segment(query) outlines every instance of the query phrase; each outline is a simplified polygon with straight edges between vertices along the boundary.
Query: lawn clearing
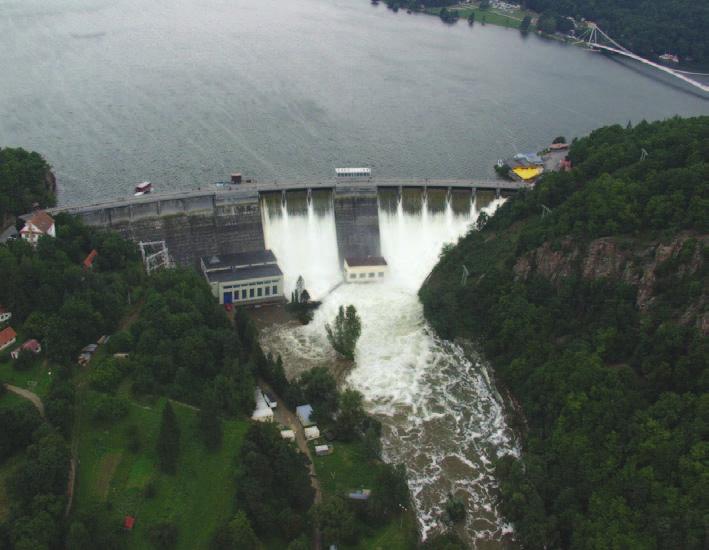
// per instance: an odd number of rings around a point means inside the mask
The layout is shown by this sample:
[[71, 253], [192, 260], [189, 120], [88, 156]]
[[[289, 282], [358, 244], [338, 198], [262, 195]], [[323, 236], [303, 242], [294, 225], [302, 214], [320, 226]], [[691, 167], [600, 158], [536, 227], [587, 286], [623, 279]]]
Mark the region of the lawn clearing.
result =
[[[332, 454], [324, 456], [317, 456], [313, 453], [315, 466], [324, 496], [346, 496], [349, 492], [360, 489], [374, 489], [376, 479], [382, 463], [368, 458], [361, 442], [346, 443], [334, 441]], [[410, 510], [394, 519], [382, 527], [374, 528], [359, 521], [359, 531], [364, 535], [356, 546], [343, 546], [343, 548], [395, 550], [406, 550], [415, 546], [417, 539], [417, 527], [414, 513]]]
[[[236, 463], [234, 458], [238, 452], [248, 425], [246, 420], [228, 420], [224, 422], [224, 436], [222, 449], [210, 454], [196, 435], [196, 412], [186, 406], [172, 403], [181, 429], [179, 468], [174, 476], [163, 474], [158, 470], [155, 449], [164, 398], [148, 407], [131, 401], [128, 417], [110, 426], [99, 426], [89, 418], [88, 411], [81, 410], [81, 430], [78, 448], [79, 460], [74, 514], [89, 509], [97, 503], [111, 502], [117, 523], [127, 514], [137, 518], [133, 531], [127, 534], [129, 548], [153, 548], [147, 539], [149, 527], [161, 521], [171, 521], [179, 528], [178, 548], [190, 549], [207, 547], [211, 536], [217, 526], [231, 517], [234, 505]], [[127, 432], [130, 425], [136, 426], [140, 435], [141, 447], [136, 453], [129, 450]]]

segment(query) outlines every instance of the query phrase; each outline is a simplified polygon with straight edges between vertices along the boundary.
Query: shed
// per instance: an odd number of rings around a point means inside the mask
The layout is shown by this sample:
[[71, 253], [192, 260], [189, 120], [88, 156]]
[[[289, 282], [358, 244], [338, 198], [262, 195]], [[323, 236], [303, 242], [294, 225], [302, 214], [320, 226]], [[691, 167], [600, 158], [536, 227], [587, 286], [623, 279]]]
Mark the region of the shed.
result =
[[312, 440], [316, 439], [320, 437], [320, 433], [318, 428], [316, 427], [318, 426], [311, 426], [306, 428], [305, 428], [304, 432], [307, 440]]
[[288, 429], [286, 430], [281, 430], [280, 434], [283, 440], [284, 439], [290, 441], [295, 441], [295, 432], [292, 430]]
[[354, 500], [368, 500], [372, 492], [368, 489], [361, 489], [359, 490], [348, 493], [348, 498]]
[[128, 530], [129, 531], [133, 529], [135, 522], [135, 517], [128, 515], [127, 514], [124, 518], [123, 525], [124, 529]]
[[315, 452], [317, 456], [323, 456], [331, 454], [333, 450], [331, 446], [326, 444], [327, 445], [316, 445], [315, 448]]
[[311, 426], [315, 423], [312, 419], [313, 410], [311, 405], [307, 404], [296, 406], [296, 413], [303, 427]]

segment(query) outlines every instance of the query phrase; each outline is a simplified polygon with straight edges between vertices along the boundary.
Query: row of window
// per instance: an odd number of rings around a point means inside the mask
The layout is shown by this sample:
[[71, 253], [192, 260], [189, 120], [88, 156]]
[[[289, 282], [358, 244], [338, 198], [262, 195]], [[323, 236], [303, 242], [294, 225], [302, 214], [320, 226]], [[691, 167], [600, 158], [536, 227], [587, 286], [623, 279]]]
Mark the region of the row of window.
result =
[[[247, 300], [252, 299], [271, 296], [278, 296], [278, 288], [277, 284], [272, 286], [260, 287], [238, 290], [233, 292], [233, 296], [233, 301]], [[230, 291], [224, 293], [224, 303], [230, 303], [230, 296], [232, 296], [232, 292]]]
[[276, 284], [280, 281], [277, 278], [272, 280], [263, 280], [254, 282], [239, 284], [228, 285], [224, 285], [223, 288], [225, 290], [246, 287], [244, 288], [249, 288], [253, 286], [262, 286], [267, 285]]
[[[381, 278], [384, 276], [384, 272], [379, 272], [377, 273], [371, 272], [367, 273], [359, 273], [359, 277], [360, 279], [369, 278], [373, 278], [377, 277]], [[354, 273], [350, 273], [349, 275], [349, 279], [351, 280], [356, 279], [358, 278], [358, 274]]]

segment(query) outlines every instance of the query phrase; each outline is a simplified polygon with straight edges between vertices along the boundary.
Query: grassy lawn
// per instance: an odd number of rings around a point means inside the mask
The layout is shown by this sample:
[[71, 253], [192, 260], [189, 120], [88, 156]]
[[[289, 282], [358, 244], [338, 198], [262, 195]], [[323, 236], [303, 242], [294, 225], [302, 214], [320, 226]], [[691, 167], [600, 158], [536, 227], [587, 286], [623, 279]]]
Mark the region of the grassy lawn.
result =
[[[459, 12], [460, 19], [459, 23], [466, 23], [467, 19], [473, 11], [475, 14], [475, 24], [489, 24], [512, 28], [519, 28], [522, 19], [526, 13], [524, 12], [515, 12], [507, 14], [493, 9], [482, 10], [477, 7], [467, 7], [465, 8], [452, 8]], [[426, 10], [427, 13], [438, 16], [441, 8], [431, 8]]]
[[[233, 481], [236, 467], [234, 459], [247, 429], [247, 421], [231, 420], [224, 422], [224, 437], [222, 449], [214, 453], [207, 452], [195, 433], [196, 411], [178, 404], [173, 405], [181, 430], [181, 449], [177, 474], [173, 476], [163, 474], [157, 469], [155, 447], [164, 399], [148, 407], [131, 402], [128, 417], [108, 427], [97, 426], [89, 417], [86, 409], [80, 412], [79, 464], [77, 478], [75, 512], [91, 508], [93, 504], [111, 501], [118, 522], [127, 514], [136, 516], [135, 529], [128, 535], [130, 548], [153, 548], [147, 539], [148, 526], [164, 520], [173, 521], [179, 530], [178, 548], [193, 549], [206, 547], [215, 528], [230, 517], [233, 511], [235, 487]], [[135, 454], [128, 450], [126, 431], [131, 424], [137, 426], [140, 434], [141, 448]], [[155, 488], [155, 495], [151, 499], [145, 495], [145, 488], [150, 482]]]
[[7, 383], [32, 391], [41, 397], [45, 396], [48, 391], [51, 380], [50, 369], [42, 355], [35, 361], [29, 369], [21, 371], [16, 370], [13, 366], [13, 361], [10, 356], [9, 351], [0, 355], [0, 382]]
[[[333, 442], [334, 452], [330, 455], [318, 457], [313, 453], [317, 475], [325, 496], [343, 496], [350, 491], [358, 489], [373, 489], [380, 465], [380, 463], [367, 459], [361, 443]], [[360, 531], [364, 536], [354, 548], [361, 550], [407, 550], [416, 544], [416, 522], [414, 514], [410, 511], [396, 518], [385, 526], [376, 528], [360, 523]]]

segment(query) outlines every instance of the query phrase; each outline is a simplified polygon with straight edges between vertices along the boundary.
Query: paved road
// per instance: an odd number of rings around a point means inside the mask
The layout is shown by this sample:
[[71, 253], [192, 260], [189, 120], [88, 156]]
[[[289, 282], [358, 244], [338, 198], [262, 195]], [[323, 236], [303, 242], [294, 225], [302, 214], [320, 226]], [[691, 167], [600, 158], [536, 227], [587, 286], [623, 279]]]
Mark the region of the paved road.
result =
[[30, 401], [37, 409], [42, 417], [43, 419], [45, 416], [45, 412], [44, 405], [42, 401], [38, 395], [28, 390], [6, 383], [5, 386], [8, 390]]

